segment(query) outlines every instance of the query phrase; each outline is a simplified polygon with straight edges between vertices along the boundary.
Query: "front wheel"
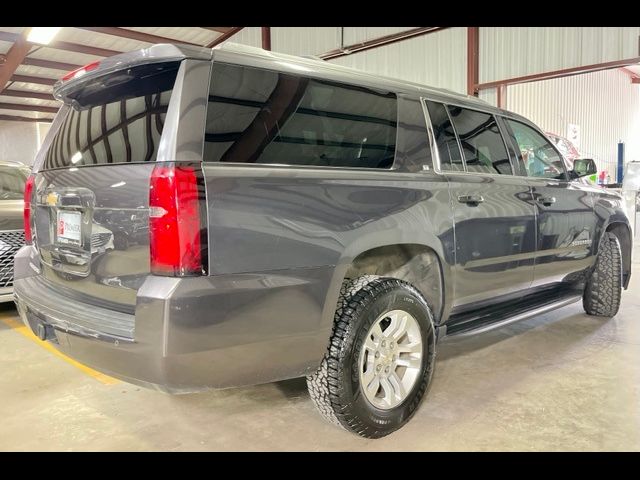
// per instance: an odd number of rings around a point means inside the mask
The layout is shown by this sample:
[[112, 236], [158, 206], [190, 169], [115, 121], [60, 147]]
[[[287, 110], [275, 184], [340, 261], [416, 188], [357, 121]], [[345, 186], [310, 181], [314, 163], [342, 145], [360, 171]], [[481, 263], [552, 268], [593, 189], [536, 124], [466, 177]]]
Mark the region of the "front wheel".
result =
[[594, 269], [587, 283], [583, 298], [583, 306], [587, 314], [597, 316], [614, 317], [618, 311], [620, 305], [622, 286], [622, 257], [619, 239], [612, 233], [608, 232], [602, 237]]
[[435, 336], [433, 315], [425, 299], [415, 287], [399, 279], [365, 276], [343, 282], [329, 347], [318, 370], [306, 379], [311, 397], [319, 410], [328, 420], [363, 437], [378, 438], [389, 434], [403, 426], [415, 412], [430, 383], [435, 355]]

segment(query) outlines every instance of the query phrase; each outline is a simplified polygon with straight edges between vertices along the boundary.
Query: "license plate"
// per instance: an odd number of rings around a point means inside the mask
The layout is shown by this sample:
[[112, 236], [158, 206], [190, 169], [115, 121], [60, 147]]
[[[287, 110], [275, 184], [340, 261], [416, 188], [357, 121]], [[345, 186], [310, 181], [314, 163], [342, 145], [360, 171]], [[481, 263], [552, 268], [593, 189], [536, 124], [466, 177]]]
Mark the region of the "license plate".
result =
[[56, 234], [57, 242], [61, 244], [79, 246], [81, 245], [81, 212], [58, 211], [56, 229]]

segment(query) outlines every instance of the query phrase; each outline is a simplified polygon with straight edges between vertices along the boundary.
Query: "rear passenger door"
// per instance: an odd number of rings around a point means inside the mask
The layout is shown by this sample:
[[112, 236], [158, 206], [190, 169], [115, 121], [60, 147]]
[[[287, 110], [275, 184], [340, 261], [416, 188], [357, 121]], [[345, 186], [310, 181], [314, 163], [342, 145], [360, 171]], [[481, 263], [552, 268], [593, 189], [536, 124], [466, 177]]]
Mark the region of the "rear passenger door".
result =
[[429, 101], [425, 101], [438, 151], [438, 171], [448, 178], [455, 227], [454, 312], [476, 307], [529, 288], [533, 279], [533, 265], [535, 253], [535, 213], [530, 188], [526, 180], [515, 175], [502, 131], [493, 115], [480, 111]]
[[592, 265], [596, 258], [592, 254], [596, 223], [591, 193], [581, 188], [578, 182], [568, 181], [565, 164], [560, 154], [542, 134], [530, 125], [511, 119], [505, 119], [505, 126], [518, 153], [517, 164], [531, 186], [537, 212], [537, 249], [533, 286], [541, 286], [561, 283], [568, 285], [581, 278], [580, 274]]

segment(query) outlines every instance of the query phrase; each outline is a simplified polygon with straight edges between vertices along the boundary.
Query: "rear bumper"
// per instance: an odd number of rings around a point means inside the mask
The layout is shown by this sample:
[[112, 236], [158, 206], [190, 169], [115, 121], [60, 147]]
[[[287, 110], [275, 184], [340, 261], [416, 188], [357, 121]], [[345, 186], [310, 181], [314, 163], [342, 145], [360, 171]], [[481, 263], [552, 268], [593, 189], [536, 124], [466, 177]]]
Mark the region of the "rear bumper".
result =
[[[46, 332], [47, 339], [69, 356], [96, 369], [126, 381], [175, 393], [262, 383], [305, 375], [318, 366], [326, 348], [332, 323], [323, 321], [324, 298], [334, 269], [327, 267], [257, 274], [224, 275], [215, 277], [174, 278], [149, 276], [138, 291], [135, 315], [129, 315], [67, 299], [39, 275], [18, 266], [15, 284], [15, 298], [21, 318], [36, 334]], [[34, 253], [31, 246], [19, 251], [25, 261]]]

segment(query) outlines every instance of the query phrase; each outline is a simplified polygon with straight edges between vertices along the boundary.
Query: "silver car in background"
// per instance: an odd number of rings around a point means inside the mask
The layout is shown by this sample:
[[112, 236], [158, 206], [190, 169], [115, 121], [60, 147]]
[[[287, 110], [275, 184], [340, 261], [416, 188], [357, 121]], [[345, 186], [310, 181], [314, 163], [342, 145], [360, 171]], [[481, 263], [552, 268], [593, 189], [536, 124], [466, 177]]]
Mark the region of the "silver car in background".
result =
[[15, 254], [24, 244], [23, 219], [23, 199], [25, 182], [30, 172], [30, 168], [20, 163], [0, 161], [0, 302], [13, 301], [13, 259]]

